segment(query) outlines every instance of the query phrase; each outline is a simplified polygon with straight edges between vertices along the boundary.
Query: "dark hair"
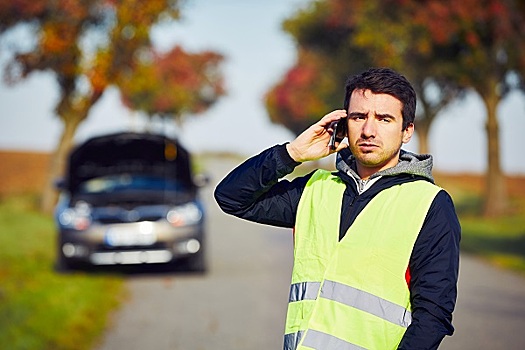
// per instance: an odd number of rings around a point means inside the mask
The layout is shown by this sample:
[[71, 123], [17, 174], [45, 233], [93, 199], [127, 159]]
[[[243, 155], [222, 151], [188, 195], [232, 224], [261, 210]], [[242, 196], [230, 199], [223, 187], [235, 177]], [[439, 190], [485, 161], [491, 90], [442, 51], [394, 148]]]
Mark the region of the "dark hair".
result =
[[351, 95], [354, 90], [369, 90], [376, 94], [380, 93], [384, 94], [388, 94], [400, 100], [403, 106], [402, 110], [403, 124], [403, 130], [405, 130], [409, 124], [413, 123], [415, 118], [416, 102], [416, 94], [410, 82], [403, 76], [391, 69], [387, 68], [371, 68], [361, 73], [351, 77], [347, 80], [345, 88], [346, 93], [344, 103], [345, 110], [348, 111], [349, 104]]

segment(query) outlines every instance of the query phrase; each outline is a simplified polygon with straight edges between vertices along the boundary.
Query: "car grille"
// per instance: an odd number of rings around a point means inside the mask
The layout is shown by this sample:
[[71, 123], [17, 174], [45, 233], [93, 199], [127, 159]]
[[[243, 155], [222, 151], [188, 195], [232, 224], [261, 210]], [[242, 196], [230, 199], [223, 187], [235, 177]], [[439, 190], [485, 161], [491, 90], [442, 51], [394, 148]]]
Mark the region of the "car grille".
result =
[[93, 220], [103, 224], [110, 224], [127, 223], [145, 221], [150, 221], [154, 222], [166, 218], [167, 208], [163, 206], [152, 206], [148, 207], [136, 207], [131, 209], [127, 209], [116, 207], [107, 207], [95, 209], [93, 213]]
[[168, 248], [168, 244], [164, 242], [158, 242], [152, 245], [142, 246], [140, 245], [130, 246], [112, 247], [105, 244], [101, 244], [97, 245], [94, 247], [94, 251], [100, 252], [125, 251], [132, 251], [138, 249], [145, 249], [149, 250], [162, 249], [166, 249]]
[[131, 222], [148, 221], [157, 221], [166, 217], [158, 215], [137, 216], [129, 215], [122, 215], [120, 216], [107, 216], [99, 217], [95, 220], [102, 224], [114, 224]]

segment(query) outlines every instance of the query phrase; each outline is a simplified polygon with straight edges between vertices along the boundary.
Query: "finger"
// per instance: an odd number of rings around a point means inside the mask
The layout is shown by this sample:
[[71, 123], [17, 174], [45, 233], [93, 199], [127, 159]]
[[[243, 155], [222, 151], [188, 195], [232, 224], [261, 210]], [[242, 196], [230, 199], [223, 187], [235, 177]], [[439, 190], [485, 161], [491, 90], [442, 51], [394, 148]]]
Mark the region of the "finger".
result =
[[337, 146], [335, 151], [338, 152], [344, 149], [349, 147], [349, 145], [347, 143], [341, 142]]
[[335, 110], [325, 115], [318, 123], [318, 125], [320, 125], [324, 127], [329, 126], [332, 122], [340, 120], [341, 118], [345, 118], [347, 114], [346, 111], [341, 109], [342, 110]]

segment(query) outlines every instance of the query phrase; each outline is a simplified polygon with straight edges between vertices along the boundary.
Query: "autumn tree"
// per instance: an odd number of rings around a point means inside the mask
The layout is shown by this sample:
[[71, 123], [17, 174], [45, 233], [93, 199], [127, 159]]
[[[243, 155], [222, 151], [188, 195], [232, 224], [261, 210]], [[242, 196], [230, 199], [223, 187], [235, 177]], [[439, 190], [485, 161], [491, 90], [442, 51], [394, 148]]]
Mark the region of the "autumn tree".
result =
[[449, 63], [442, 71], [442, 76], [455, 81], [459, 84], [472, 89], [478, 93], [486, 107], [487, 115], [486, 127], [488, 144], [487, 152], [488, 166], [486, 174], [486, 184], [484, 210], [484, 216], [498, 216], [506, 211], [508, 204], [504, 175], [501, 167], [499, 127], [497, 112], [498, 105], [514, 88], [525, 90], [525, 6], [523, 1], [503, 0], [485, 0], [446, 1], [428, 0], [420, 2], [420, 7], [415, 8], [414, 16], [416, 21], [426, 26], [435, 44], [441, 47], [436, 58]]
[[131, 73], [121, 75], [116, 83], [120, 89], [123, 103], [131, 109], [141, 111], [150, 117], [157, 116], [169, 119], [173, 119], [180, 125], [184, 116], [191, 114], [197, 114], [203, 112], [216, 102], [220, 96], [225, 94], [223, 78], [220, 69], [220, 64], [223, 60], [222, 56], [214, 52], [189, 53], [177, 46], [165, 53], [159, 53], [152, 50], [145, 54]]
[[342, 103], [343, 95], [337, 97], [334, 93], [339, 87], [334, 83], [339, 80], [332, 76], [332, 71], [319, 69], [322, 65], [322, 60], [311, 52], [301, 51], [297, 63], [288, 71], [284, 77], [266, 96], [266, 105], [271, 121], [285, 126], [297, 136], [327, 111], [333, 109], [334, 105], [342, 108]]
[[63, 173], [66, 157], [73, 143], [73, 138], [78, 127], [88, 116], [90, 109], [101, 97], [107, 87], [133, 74], [134, 69], [139, 65], [144, 53], [150, 51], [152, 45], [149, 34], [151, 27], [163, 20], [173, 20], [179, 17], [179, 0], [173, 0], [58, 0], [54, 1], [42, 0], [14, 0], [0, 2], [0, 36], [8, 33], [10, 28], [23, 24], [33, 33], [35, 40], [33, 47], [28, 50], [15, 48], [13, 57], [7, 68], [5, 76], [8, 82], [13, 83], [22, 80], [35, 71], [49, 71], [53, 73], [58, 84], [60, 95], [55, 111], [63, 126], [63, 131], [52, 161], [48, 184], [43, 194], [42, 207], [45, 211], [50, 211], [56, 199], [56, 194], [52, 182]]

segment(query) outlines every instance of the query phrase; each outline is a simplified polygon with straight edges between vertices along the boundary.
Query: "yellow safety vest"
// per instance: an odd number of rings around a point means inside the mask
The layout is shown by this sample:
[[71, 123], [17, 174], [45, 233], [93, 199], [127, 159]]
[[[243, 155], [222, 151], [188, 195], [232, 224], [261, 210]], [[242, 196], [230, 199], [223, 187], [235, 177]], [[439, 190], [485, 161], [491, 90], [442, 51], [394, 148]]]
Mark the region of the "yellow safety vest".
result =
[[377, 194], [360, 213], [343, 238], [339, 242], [339, 230], [342, 199], [346, 186], [340, 178], [325, 170], [317, 170], [307, 184], [299, 203], [295, 230], [294, 263], [286, 324], [284, 350], [299, 349], [337, 350], [356, 349], [396, 349], [411, 321], [410, 295], [405, 276], [412, 250], [429, 208], [440, 188], [426, 181], [416, 181], [390, 187]]

